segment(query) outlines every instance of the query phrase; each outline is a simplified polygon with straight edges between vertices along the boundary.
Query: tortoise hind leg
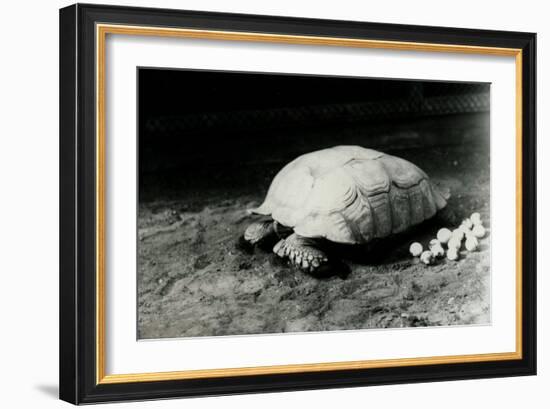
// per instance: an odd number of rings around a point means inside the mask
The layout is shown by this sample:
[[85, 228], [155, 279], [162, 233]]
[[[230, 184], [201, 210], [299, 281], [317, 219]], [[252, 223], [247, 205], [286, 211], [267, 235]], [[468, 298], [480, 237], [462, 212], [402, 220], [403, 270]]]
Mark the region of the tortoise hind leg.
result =
[[327, 263], [328, 259], [326, 255], [319, 247], [319, 241], [315, 239], [306, 238], [294, 233], [285, 239], [279, 241], [273, 248], [273, 252], [282, 258], [289, 258], [289, 259], [293, 265], [302, 270], [309, 272], [314, 272], [321, 266]]
[[255, 245], [260, 243], [275, 236], [274, 222], [270, 220], [271, 221], [262, 221], [253, 223], [248, 226], [244, 233], [244, 238], [249, 244]]

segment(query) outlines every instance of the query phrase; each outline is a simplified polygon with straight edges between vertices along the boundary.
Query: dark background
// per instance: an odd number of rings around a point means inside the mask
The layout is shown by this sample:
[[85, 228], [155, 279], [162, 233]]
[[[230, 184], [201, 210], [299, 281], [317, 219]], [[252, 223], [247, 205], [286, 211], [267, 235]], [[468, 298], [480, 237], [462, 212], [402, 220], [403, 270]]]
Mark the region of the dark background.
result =
[[178, 192], [214, 189], [267, 189], [269, 180], [282, 165], [303, 153], [340, 144], [356, 144], [389, 152], [466, 143], [480, 144], [488, 148], [489, 106], [489, 84], [315, 76], [140, 68], [138, 72], [139, 150], [140, 201], [149, 201], [164, 197], [178, 196]]

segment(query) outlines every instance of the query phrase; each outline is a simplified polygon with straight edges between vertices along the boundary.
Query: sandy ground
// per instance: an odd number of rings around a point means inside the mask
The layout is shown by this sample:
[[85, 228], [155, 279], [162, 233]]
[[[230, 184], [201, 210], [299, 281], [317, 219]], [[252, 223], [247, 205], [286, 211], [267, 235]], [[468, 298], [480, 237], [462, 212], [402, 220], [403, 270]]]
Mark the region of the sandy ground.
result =
[[[283, 164], [276, 163], [242, 171], [256, 174], [255, 183], [244, 183], [231, 190], [216, 188], [215, 184], [198, 192], [194, 186], [181, 187], [172, 191], [164, 189], [162, 195], [150, 194], [156, 200], [143, 200], [139, 207], [138, 234], [138, 334], [141, 339], [179, 337], [404, 327], [481, 324], [490, 323], [490, 236], [489, 213], [489, 154], [480, 147], [460, 145], [453, 147], [405, 150], [390, 152], [409, 160], [423, 168], [434, 181], [450, 188], [452, 195], [446, 214], [420, 226], [407, 235], [384, 244], [383, 256], [371, 262], [359, 262], [344, 258], [344, 269], [333, 276], [318, 278], [296, 271], [269, 251], [244, 247], [240, 239], [245, 228], [253, 219], [245, 210], [261, 203], [271, 179]], [[458, 262], [441, 260], [427, 267], [408, 254], [408, 245], [415, 240], [426, 245], [441, 226], [458, 226], [461, 219], [475, 211], [480, 212], [488, 232], [477, 251], [472, 253], [462, 252]]]

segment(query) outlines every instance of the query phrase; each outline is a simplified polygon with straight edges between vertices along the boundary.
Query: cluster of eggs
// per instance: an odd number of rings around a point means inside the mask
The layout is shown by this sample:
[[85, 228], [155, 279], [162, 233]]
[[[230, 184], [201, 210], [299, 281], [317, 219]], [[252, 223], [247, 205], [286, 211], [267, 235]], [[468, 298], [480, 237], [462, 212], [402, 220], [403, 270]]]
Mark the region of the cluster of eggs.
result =
[[[466, 250], [471, 252], [476, 250], [479, 244], [478, 240], [484, 237], [486, 233], [479, 213], [473, 213], [470, 217], [464, 220], [459, 227], [453, 230], [446, 228], [440, 229], [437, 234], [437, 238], [432, 239], [429, 243], [428, 250], [424, 250], [422, 244], [418, 242], [412, 243], [409, 249], [410, 253], [415, 257], [420, 257], [421, 262], [427, 265], [432, 264], [435, 259], [445, 257], [453, 262], [459, 258], [459, 250], [461, 249], [463, 240]], [[447, 247], [446, 251], [444, 246]]]

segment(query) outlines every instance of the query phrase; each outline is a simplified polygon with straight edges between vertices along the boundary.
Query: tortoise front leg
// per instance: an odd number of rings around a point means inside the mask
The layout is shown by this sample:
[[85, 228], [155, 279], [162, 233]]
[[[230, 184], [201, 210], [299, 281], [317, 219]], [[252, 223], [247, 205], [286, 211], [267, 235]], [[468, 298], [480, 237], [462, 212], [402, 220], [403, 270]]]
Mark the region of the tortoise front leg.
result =
[[292, 264], [298, 268], [307, 272], [314, 272], [321, 266], [327, 263], [328, 259], [325, 253], [320, 249], [318, 240], [302, 237], [295, 233], [294, 233], [285, 239], [278, 242], [273, 248], [273, 252], [282, 258], [288, 257]]
[[244, 239], [251, 244], [255, 245], [275, 235], [274, 222], [270, 220], [271, 221], [255, 222], [250, 224], [244, 233]]

